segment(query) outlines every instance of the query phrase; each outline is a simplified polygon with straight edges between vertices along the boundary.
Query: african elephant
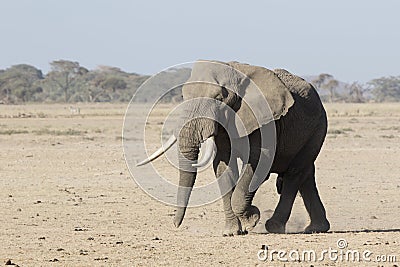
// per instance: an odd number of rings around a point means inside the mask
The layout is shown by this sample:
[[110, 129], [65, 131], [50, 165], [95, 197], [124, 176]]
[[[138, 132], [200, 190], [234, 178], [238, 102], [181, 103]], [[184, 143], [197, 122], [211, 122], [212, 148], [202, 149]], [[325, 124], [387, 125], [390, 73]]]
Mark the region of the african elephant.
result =
[[[214, 151], [213, 167], [216, 177], [223, 177], [219, 183], [223, 197], [223, 207], [225, 214], [225, 226], [224, 235], [228, 236], [245, 233], [253, 228], [260, 219], [260, 210], [251, 203], [259, 185], [269, 178], [270, 173], [278, 173], [277, 188], [281, 197], [272, 217], [265, 223], [266, 231], [273, 233], [284, 233], [297, 192], [300, 192], [311, 221], [304, 232], [309, 233], [329, 231], [330, 226], [316, 186], [314, 163], [325, 139], [327, 128], [327, 120], [325, 111], [316, 90], [306, 81], [282, 69], [272, 71], [265, 68], [236, 62], [222, 63], [224, 62], [199, 60], [194, 64], [190, 79], [182, 88], [183, 100], [194, 100], [185, 108], [185, 125], [168, 142], [164, 148], [169, 148], [176, 140], [181, 154], [179, 159], [180, 171], [179, 186], [177, 198], [180, 205], [177, 209], [174, 220], [176, 228], [181, 225], [196, 177], [198, 168], [210, 161]], [[162, 154], [165, 150], [161, 149], [138, 165], [145, 164]], [[239, 176], [236, 158], [241, 158], [244, 163]], [[200, 144], [205, 151], [199, 160]], [[275, 135], [272, 139], [268, 137], [263, 142], [263, 137], [270, 134]], [[248, 149], [243, 149], [243, 139], [247, 145]]]

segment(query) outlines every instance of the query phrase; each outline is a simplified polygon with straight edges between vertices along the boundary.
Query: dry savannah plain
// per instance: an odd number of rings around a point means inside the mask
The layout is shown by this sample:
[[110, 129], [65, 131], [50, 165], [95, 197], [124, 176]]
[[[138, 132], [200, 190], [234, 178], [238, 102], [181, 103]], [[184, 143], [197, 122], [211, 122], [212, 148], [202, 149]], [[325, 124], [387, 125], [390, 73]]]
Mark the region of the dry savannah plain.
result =
[[[301, 235], [301, 230], [308, 224], [308, 218], [300, 196], [297, 197], [287, 229], [291, 234], [266, 234], [263, 225], [271, 214], [278, 200], [275, 185], [275, 176], [263, 184], [257, 193], [254, 202], [261, 212], [261, 221], [254, 231], [245, 236], [221, 237], [224, 224], [221, 200], [204, 206], [188, 209], [184, 222], [177, 230], [172, 223], [174, 208], [158, 202], [141, 190], [131, 177], [124, 159], [121, 135], [126, 104], [77, 104], [81, 113], [71, 112], [70, 105], [0, 105], [0, 230], [0, 265], [37, 266], [215, 266], [219, 265], [244, 266], [398, 266], [400, 261], [400, 104], [326, 104], [329, 120], [329, 131], [321, 153], [317, 161], [317, 184], [331, 224], [330, 233]], [[294, 251], [314, 250], [317, 254], [317, 260], [280, 261], [274, 253], [274, 260], [259, 261], [258, 254], [262, 247], [278, 251]], [[348, 243], [344, 250], [358, 250], [361, 254], [367, 251], [369, 262], [326, 257], [318, 262], [322, 250], [335, 250], [339, 239]], [[154, 121], [149, 122], [150, 138], [159, 141], [158, 132], [165, 115], [161, 111]], [[156, 162], [170, 177], [176, 177], [177, 172], [162, 159]], [[213, 177], [210, 171], [198, 176], [198, 185]], [[154, 142], [149, 149], [156, 149], [160, 142]], [[138, 127], [137, 142], [143, 140]], [[172, 107], [165, 105], [165, 113]]]

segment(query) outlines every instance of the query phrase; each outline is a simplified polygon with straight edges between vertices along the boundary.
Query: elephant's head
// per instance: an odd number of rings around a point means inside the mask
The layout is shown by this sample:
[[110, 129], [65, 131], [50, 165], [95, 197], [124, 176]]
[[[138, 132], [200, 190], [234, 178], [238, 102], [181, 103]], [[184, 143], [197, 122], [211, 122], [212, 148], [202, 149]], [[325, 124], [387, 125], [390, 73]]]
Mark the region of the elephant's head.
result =
[[[214, 137], [218, 132], [218, 127], [224, 126], [231, 138], [243, 137], [249, 134], [261, 126], [286, 114], [289, 108], [293, 105], [294, 101], [288, 89], [273, 71], [263, 68], [235, 62], [224, 63], [215, 61], [205, 61], [201, 60], [194, 64], [190, 78], [182, 89], [184, 101], [184, 122], [182, 128], [174, 134], [177, 138], [171, 137], [165, 146], [157, 151], [147, 159], [137, 165], [142, 165], [156, 158], [164, 152], [178, 139], [180, 155], [179, 159], [180, 173], [178, 196], [178, 207], [174, 221], [175, 226], [179, 227], [183, 219], [197, 173], [197, 168], [205, 165], [210, 161], [215, 149]], [[202, 142], [202, 158], [198, 160], [200, 148]]]

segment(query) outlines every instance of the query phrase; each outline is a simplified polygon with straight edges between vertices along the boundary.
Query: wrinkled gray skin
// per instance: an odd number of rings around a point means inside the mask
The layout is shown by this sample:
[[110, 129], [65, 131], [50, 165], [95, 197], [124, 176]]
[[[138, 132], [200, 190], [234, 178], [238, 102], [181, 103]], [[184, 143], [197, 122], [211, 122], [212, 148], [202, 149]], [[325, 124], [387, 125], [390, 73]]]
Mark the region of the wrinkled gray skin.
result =
[[[252, 229], [260, 219], [260, 213], [257, 207], [251, 205], [255, 192], [249, 192], [249, 185], [258, 164], [262, 164], [262, 153], [263, 149], [260, 138], [262, 130], [274, 123], [276, 130], [276, 149], [270, 171], [263, 174], [266, 181], [271, 173], [278, 173], [277, 188], [280, 195], [280, 199], [273, 215], [265, 224], [266, 230], [272, 233], [285, 233], [285, 226], [289, 218], [297, 192], [301, 194], [307, 211], [312, 221], [303, 232], [310, 233], [328, 231], [330, 226], [316, 187], [314, 162], [320, 150], [326, 135], [327, 123], [326, 114], [319, 97], [312, 85], [284, 70], [271, 71], [264, 68], [233, 62], [228, 63], [219, 63], [236, 68], [248, 78], [232, 76], [212, 65], [205, 67], [194, 67], [190, 80], [211, 79], [220, 86], [201, 84], [195, 84], [185, 85], [183, 89], [184, 100], [192, 99], [203, 96], [213, 98], [223, 102], [233, 108], [242, 117], [249, 135], [239, 138], [248, 138], [250, 145], [250, 151], [248, 159], [233, 148], [235, 155], [231, 155], [231, 144], [227, 132], [212, 119], [195, 119], [186, 124], [178, 134], [178, 142], [179, 148], [184, 157], [180, 159], [180, 165], [185, 165], [185, 159], [198, 160], [199, 144], [211, 136], [215, 137], [217, 152], [213, 165], [216, 178], [225, 175], [225, 180], [237, 185], [223, 196], [223, 206], [226, 220], [224, 234], [226, 236], [242, 234]], [[254, 124], [246, 114], [245, 106], [238, 95], [246, 97], [246, 87], [249, 83], [246, 79], [254, 81], [264, 94], [271, 108], [273, 115], [269, 122], [255, 129]], [[178, 192], [178, 202], [184, 206], [177, 209], [174, 221], [175, 226], [179, 227], [184, 217], [191, 190], [182, 190], [193, 187], [197, 173], [195, 168], [189, 171], [180, 170], [179, 184], [182, 188]], [[198, 101], [186, 111], [187, 121], [199, 114], [205, 114], [209, 117], [221, 118], [224, 111], [219, 105], [211, 106]], [[236, 160], [230, 160], [231, 156], [244, 159], [241, 179], [238, 180], [239, 173]]]

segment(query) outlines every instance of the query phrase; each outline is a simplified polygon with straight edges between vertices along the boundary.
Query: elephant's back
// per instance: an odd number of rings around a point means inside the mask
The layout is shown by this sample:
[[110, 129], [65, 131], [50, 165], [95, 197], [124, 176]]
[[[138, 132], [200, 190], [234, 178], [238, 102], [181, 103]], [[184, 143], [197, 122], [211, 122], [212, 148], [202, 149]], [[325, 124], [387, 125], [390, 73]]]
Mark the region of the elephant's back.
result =
[[327, 126], [326, 114], [321, 101], [316, 91], [313, 86], [301, 78], [291, 74], [284, 70], [275, 70], [278, 76], [288, 88], [292, 95], [295, 101], [293, 106], [289, 110], [287, 114], [275, 122], [277, 142], [276, 151], [272, 171], [278, 173], [285, 172], [295, 157], [299, 152], [311, 139], [315, 138], [315, 147], [321, 147], [324, 138], [320, 138], [315, 134], [325, 137]]
[[274, 71], [291, 93], [296, 103], [297, 101], [297, 106], [301, 106], [305, 112], [311, 115], [318, 116], [325, 114], [322, 103], [318, 94], [314, 87], [310, 83], [306, 81], [302, 78], [291, 73], [286, 70], [282, 69], [276, 69]]

